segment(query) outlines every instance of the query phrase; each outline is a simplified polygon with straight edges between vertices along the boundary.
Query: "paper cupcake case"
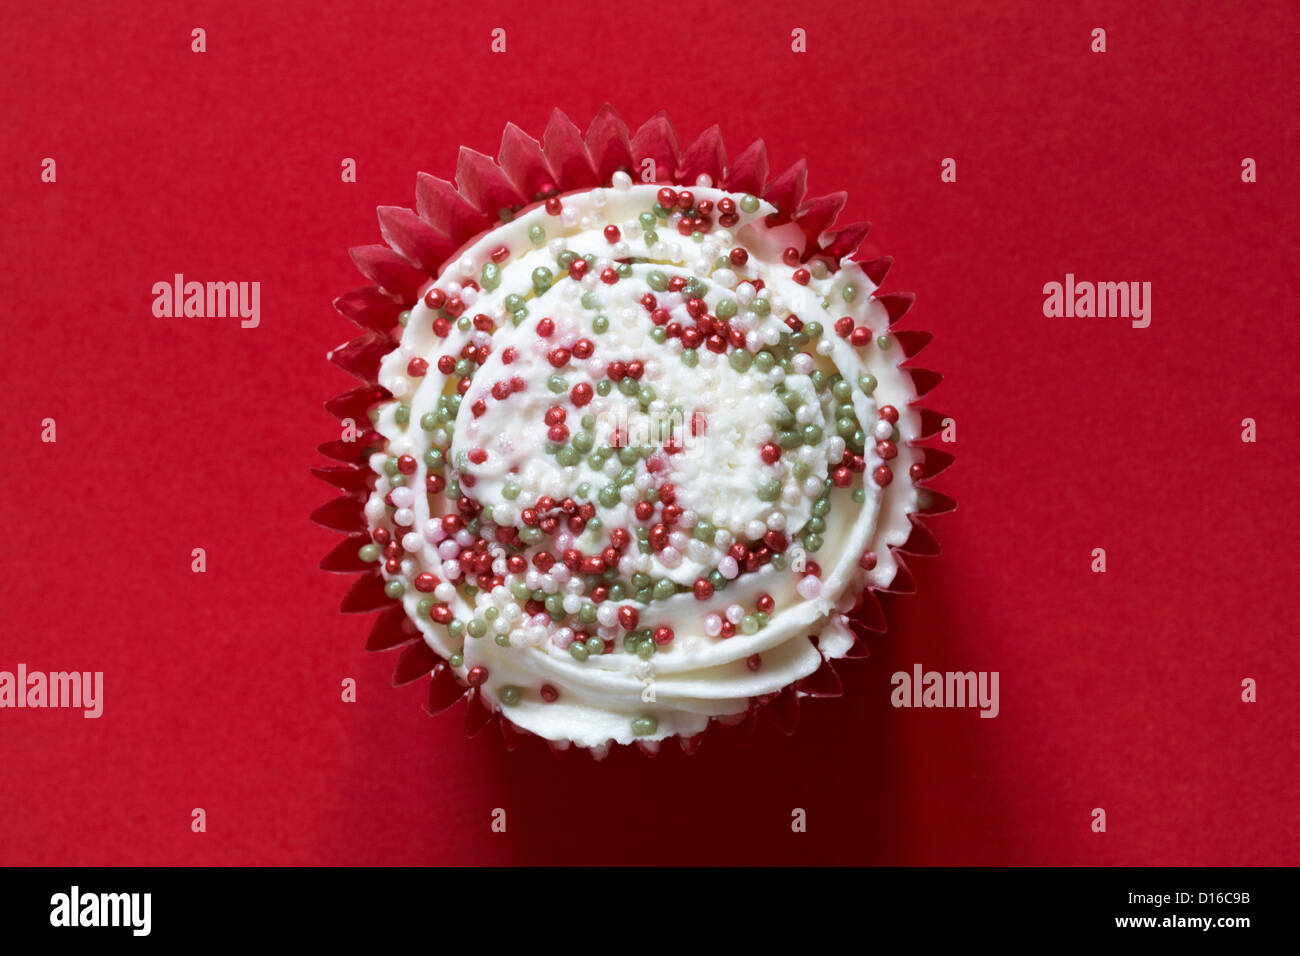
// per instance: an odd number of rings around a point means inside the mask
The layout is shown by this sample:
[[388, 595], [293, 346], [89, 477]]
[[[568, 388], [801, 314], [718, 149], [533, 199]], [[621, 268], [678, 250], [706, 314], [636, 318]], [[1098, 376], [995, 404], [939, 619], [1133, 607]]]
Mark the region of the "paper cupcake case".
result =
[[[716, 125], [683, 149], [665, 113], [659, 113], [632, 134], [610, 105], [603, 108], [584, 133], [562, 112], [555, 110], [540, 143], [512, 124], [506, 126], [497, 158], [462, 147], [456, 169], [456, 184], [424, 173], [418, 174], [415, 210], [385, 205], [377, 210], [384, 243], [355, 247], [349, 255], [371, 284], [336, 298], [335, 309], [362, 331], [326, 356], [361, 383], [324, 403], [331, 415], [369, 427], [368, 410], [393, 396], [377, 382], [381, 359], [398, 345], [400, 313], [418, 303], [424, 289], [474, 238], [550, 197], [608, 185], [620, 169], [636, 179], [646, 159], [653, 160], [657, 184], [695, 189], [704, 178], [731, 193], [749, 193], [778, 207], [768, 224], [796, 223], [807, 239], [803, 262], [822, 255], [834, 263], [848, 256], [880, 287], [893, 261], [889, 257], [861, 260], [855, 254], [870, 228], [868, 223], [835, 224], [846, 194], [806, 198], [806, 162], [802, 160], [770, 180], [765, 144], [759, 139], [730, 162]], [[375, 614], [365, 645], [369, 651], [397, 651], [394, 686], [428, 678], [426, 711], [437, 715], [464, 700], [466, 732], [473, 736], [495, 722], [509, 751], [533, 735], [490, 706], [421, 636], [399, 601], [387, 596], [378, 566], [361, 560], [358, 550], [371, 541], [363, 506], [375, 483], [367, 460], [383, 443], [377, 431], [364, 429], [354, 441], [330, 440], [318, 447], [333, 463], [312, 472], [342, 494], [312, 512], [312, 522], [345, 536], [319, 563], [322, 571], [359, 576], [342, 599], [343, 614]], [[886, 632], [887, 620], [877, 594], [911, 594], [917, 590], [906, 562], [913, 557], [938, 555], [940, 548], [925, 519], [955, 509], [953, 499], [929, 487], [931, 480], [951, 464], [954, 456], [922, 443], [940, 430], [944, 416], [920, 405], [942, 376], [911, 361], [931, 339], [929, 332], [897, 328], [913, 307], [913, 294], [875, 290], [871, 296], [887, 309], [891, 335], [906, 358], [901, 367], [912, 379], [917, 398], [908, 406], [919, 412], [920, 434], [907, 445], [919, 456], [919, 510], [907, 514], [912, 530], [902, 546], [890, 546], [897, 569], [888, 587], [869, 586], [843, 621], [853, 633], [854, 647], [839, 660], [867, 658], [869, 640]], [[802, 699], [841, 696], [841, 683], [833, 660], [823, 655], [819, 669], [778, 692], [755, 698], [741, 714], [711, 718], [705, 732], [677, 740], [691, 754], [716, 724], [744, 729], [769, 721], [788, 735], [797, 727]], [[637, 741], [642, 753], [656, 754], [660, 741]], [[555, 753], [570, 749], [568, 742], [546, 741]]]

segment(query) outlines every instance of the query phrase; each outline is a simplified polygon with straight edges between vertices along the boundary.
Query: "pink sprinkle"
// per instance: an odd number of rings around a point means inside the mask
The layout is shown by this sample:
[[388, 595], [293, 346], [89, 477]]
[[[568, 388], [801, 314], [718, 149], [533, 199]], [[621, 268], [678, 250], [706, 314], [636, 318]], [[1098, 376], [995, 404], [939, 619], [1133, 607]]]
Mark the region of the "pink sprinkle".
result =
[[820, 579], [814, 575], [809, 574], [801, 578], [796, 587], [797, 592], [806, 600], [810, 600], [814, 599], [820, 595], [822, 588], [822, 583]]

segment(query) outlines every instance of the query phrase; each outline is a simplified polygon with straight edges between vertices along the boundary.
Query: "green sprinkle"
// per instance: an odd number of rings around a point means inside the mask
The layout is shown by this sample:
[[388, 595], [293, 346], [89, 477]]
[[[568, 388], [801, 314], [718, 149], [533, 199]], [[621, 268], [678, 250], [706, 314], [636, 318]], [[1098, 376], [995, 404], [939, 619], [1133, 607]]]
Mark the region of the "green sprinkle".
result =
[[759, 207], [759, 201], [755, 196], [748, 194], [744, 194], [741, 198], [739, 204], [742, 211], [748, 213], [754, 213]]
[[358, 555], [361, 560], [369, 563], [377, 561], [381, 552], [377, 544], [371, 543], [363, 546], [358, 550]]
[[501, 279], [501, 272], [499, 267], [495, 263], [489, 262], [482, 267], [481, 276], [481, 285], [487, 291], [493, 291], [499, 286]]
[[568, 649], [571, 656], [576, 660], [580, 662], [588, 660], [589, 653], [584, 643], [576, 640], [570, 644]]
[[476, 617], [470, 620], [467, 625], [467, 631], [470, 637], [475, 638], [482, 638], [487, 632], [487, 625], [485, 621]]
[[547, 381], [548, 388], [552, 393], [559, 394], [567, 391], [567, 383], [561, 375], [555, 374], [549, 377]]
[[892, 339], [887, 335], [881, 335], [876, 340], [877, 346], [882, 350], [889, 350], [892, 346]]
[[693, 368], [697, 366], [699, 360], [698, 353], [695, 349], [688, 348], [684, 350], [681, 356], [683, 364], [689, 368]]
[[519, 687], [512, 685], [504, 685], [499, 692], [499, 696], [503, 704], [508, 705], [512, 705], [517, 704], [521, 696], [521, 691]]
[[737, 314], [738, 308], [737, 302], [731, 298], [725, 298], [718, 302], [715, 312], [718, 317], [724, 319], [729, 319], [733, 317]]
[[529, 238], [533, 245], [538, 246], [543, 245], [546, 240], [546, 233], [544, 228], [539, 224], [534, 224], [529, 229]]
[[846, 303], [850, 303], [856, 298], [858, 290], [853, 284], [846, 284], [843, 289], [841, 294], [843, 299]]
[[399, 313], [398, 320], [399, 325], [405, 327], [409, 322], [411, 315], [410, 310], [404, 310]]
[[666, 274], [659, 270], [651, 270], [646, 277], [646, 282], [654, 291], [661, 292], [666, 290], [668, 280]]
[[533, 287], [539, 293], [549, 289], [554, 280], [554, 273], [547, 267], [541, 266], [534, 269], [531, 276]]

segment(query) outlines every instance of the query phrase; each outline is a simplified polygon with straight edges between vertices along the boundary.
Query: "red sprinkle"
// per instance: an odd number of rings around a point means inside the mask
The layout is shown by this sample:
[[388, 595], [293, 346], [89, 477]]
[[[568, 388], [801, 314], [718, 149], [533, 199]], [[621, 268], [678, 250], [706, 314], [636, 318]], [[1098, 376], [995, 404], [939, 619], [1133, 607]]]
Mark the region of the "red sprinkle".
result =
[[763, 462], [767, 464], [774, 464], [781, 458], [781, 449], [776, 443], [768, 442], [763, 445], [760, 450], [760, 455]]
[[607, 241], [612, 244], [618, 242], [621, 238], [621, 233], [619, 229], [616, 225], [610, 224], [605, 227], [603, 233]]
[[546, 200], [545, 206], [546, 211], [549, 215], [556, 216], [560, 215], [562, 208], [561, 200], [557, 197], [551, 197]]
[[639, 620], [639, 615], [636, 609], [627, 605], [625, 605], [619, 608], [618, 615], [618, 619], [621, 626], [626, 630], [632, 630], [636, 628]]
[[859, 566], [863, 569], [869, 571], [875, 568], [877, 563], [877, 557], [873, 550], [865, 550], [859, 558]]
[[415, 357], [408, 363], [407, 372], [410, 377], [422, 377], [427, 373], [428, 367], [428, 361], [420, 357]]
[[850, 343], [855, 346], [860, 347], [868, 345], [871, 340], [871, 334], [869, 329], [863, 325], [853, 329], [849, 337]]
[[562, 347], [551, 350], [548, 354], [548, 360], [551, 365], [556, 368], [561, 368], [569, 363], [571, 355], [570, 351], [565, 348]]
[[591, 357], [594, 351], [594, 344], [588, 339], [583, 338], [578, 340], [573, 344], [572, 351], [573, 356], [581, 360], [585, 360]]
[[544, 338], [550, 337], [554, 332], [555, 327], [552, 319], [548, 317], [544, 317], [538, 321], [536, 327], [538, 336]]
[[883, 420], [893, 423], [897, 423], [899, 415], [897, 409], [890, 405], [885, 405], [879, 409], [879, 417]]
[[425, 293], [424, 302], [427, 307], [433, 310], [438, 310], [443, 308], [447, 300], [446, 294], [440, 289], [434, 288]]
[[571, 399], [573, 404], [578, 407], [583, 407], [592, 401], [593, 395], [593, 390], [590, 384], [584, 382], [575, 385], [571, 391]]
[[881, 487], [886, 487], [893, 481], [893, 474], [887, 465], [882, 464], [875, 469], [872, 474], [873, 480]]
[[476, 448], [469, 450], [467, 457], [473, 464], [483, 464], [487, 459], [488, 455], [487, 451], [481, 448]]

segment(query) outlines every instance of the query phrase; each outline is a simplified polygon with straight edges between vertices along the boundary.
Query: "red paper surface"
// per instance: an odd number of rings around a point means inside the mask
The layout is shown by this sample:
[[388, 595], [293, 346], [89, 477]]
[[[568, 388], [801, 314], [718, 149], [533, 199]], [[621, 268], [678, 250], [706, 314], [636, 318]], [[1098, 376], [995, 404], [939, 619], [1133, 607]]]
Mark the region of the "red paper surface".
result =
[[[608, 6], [320, 4], [219, 4], [124, 11], [97, 5], [10, 4], [0, 42], [4, 418], [0, 670], [103, 670], [104, 716], [94, 721], [65, 710], [0, 710], [0, 864], [783, 862], [1167, 864], [1297, 863], [1296, 437], [1295, 5], [1094, 4], [1058, 13], [1035, 3], [747, 4], [745, 15]], [[812, 194], [848, 189], [844, 221], [873, 221], [865, 252], [897, 257], [885, 288], [919, 293], [909, 325], [937, 333], [922, 359], [947, 377], [928, 402], [958, 422], [957, 465], [936, 483], [961, 509], [933, 523], [945, 555], [914, 564], [921, 595], [893, 602], [893, 628], [865, 662], [844, 666], [845, 698], [807, 704], [794, 738], [763, 727], [750, 744], [711, 738], [695, 757], [618, 752], [601, 764], [465, 736], [459, 715], [424, 716], [423, 685], [390, 688], [394, 656], [363, 653], [367, 620], [335, 612], [349, 580], [315, 570], [336, 539], [305, 518], [332, 494], [307, 471], [335, 426], [321, 404], [349, 384], [322, 356], [351, 335], [330, 300], [363, 284], [345, 250], [379, 240], [376, 205], [413, 205], [416, 171], [451, 177], [459, 144], [494, 154], [507, 120], [538, 136], [557, 104], [583, 127], [607, 99], [633, 127], [664, 106], [685, 139], [718, 122], [733, 156], [762, 136], [776, 173], [806, 155]], [[1001, 714], [891, 708], [889, 675], [919, 662], [928, 669], [999, 671]], [[173, 277], [262, 282], [262, 325], [242, 330], [235, 320], [154, 318], [151, 287]], [[1042, 287], [1070, 272], [1082, 279], [1152, 282], [1152, 324], [1044, 317]], [[489, 52], [492, 28], [507, 29], [507, 53]], [[1107, 29], [1107, 53], [1090, 53], [1092, 28]], [[207, 549], [207, 574], [189, 570], [194, 547]], [[344, 157], [357, 159], [358, 182], [339, 181]], [[958, 182], [939, 181], [944, 157], [957, 159]], [[1242, 158], [1257, 160], [1258, 183], [1241, 182]], [[808, 54], [791, 52], [793, 28], [807, 30]], [[191, 53], [192, 28], [207, 30], [207, 53]], [[42, 158], [57, 160], [57, 183], [41, 183]], [[1242, 679], [1258, 681], [1258, 703], [1241, 702]], [[1108, 573], [1090, 572], [1095, 547], [1107, 549]], [[42, 419], [57, 420], [57, 443], [41, 443]], [[345, 677], [358, 681], [358, 703], [340, 701]], [[1245, 417], [1258, 421], [1258, 442], [1241, 443]], [[790, 832], [795, 808], [807, 811], [807, 833]], [[191, 832], [193, 809], [206, 810], [207, 832]], [[1107, 811], [1106, 833], [1092, 832], [1093, 808]], [[507, 833], [490, 829], [494, 808], [506, 810]]]

